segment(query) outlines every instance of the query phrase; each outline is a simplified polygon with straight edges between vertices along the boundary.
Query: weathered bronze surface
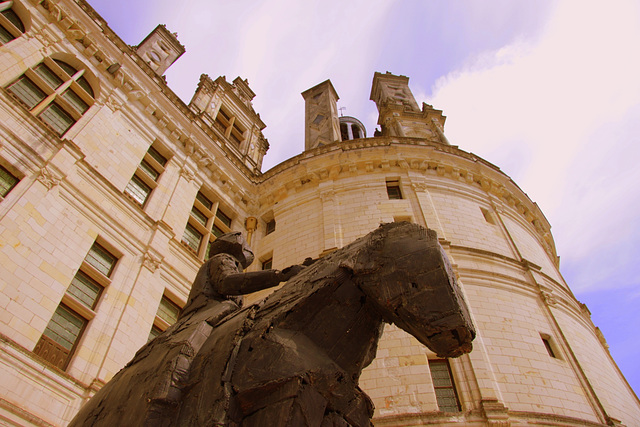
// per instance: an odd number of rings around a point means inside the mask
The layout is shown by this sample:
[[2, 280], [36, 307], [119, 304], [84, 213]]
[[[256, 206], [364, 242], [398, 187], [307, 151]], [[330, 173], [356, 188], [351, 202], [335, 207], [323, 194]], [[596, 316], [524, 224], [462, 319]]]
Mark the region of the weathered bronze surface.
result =
[[[178, 322], [142, 348], [128, 364], [83, 407], [70, 426], [337, 426], [369, 426], [374, 407], [368, 397], [357, 385], [361, 371], [373, 360], [384, 322], [396, 324], [442, 357], [455, 357], [471, 351], [475, 331], [451, 267], [434, 231], [409, 223], [383, 224], [368, 235], [306, 267], [294, 266], [281, 272], [275, 270], [241, 273], [254, 257], [240, 236], [235, 234], [220, 239], [218, 253], [203, 265], [197, 276], [186, 307]], [[240, 308], [235, 296], [287, 282], [260, 304]]]

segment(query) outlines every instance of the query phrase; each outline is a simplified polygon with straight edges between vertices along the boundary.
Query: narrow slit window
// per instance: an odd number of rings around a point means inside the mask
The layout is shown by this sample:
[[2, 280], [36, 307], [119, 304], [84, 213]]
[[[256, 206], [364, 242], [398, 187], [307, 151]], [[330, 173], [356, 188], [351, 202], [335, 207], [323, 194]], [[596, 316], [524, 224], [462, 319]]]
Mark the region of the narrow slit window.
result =
[[540, 334], [543, 344], [549, 356], [556, 359], [559, 359], [558, 354], [558, 353], [555, 349], [555, 345], [554, 345], [550, 336], [545, 334]]

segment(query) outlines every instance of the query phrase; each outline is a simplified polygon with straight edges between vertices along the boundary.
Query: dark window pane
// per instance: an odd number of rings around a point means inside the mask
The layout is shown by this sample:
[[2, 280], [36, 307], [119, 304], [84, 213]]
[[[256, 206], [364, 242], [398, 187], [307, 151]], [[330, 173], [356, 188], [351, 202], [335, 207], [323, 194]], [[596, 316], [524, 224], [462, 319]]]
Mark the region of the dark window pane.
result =
[[347, 124], [343, 123], [340, 124], [341, 137], [342, 141], [346, 141], [349, 139], [348, 130]]
[[274, 218], [266, 223], [266, 235], [267, 235], [275, 231], [276, 227], [276, 223]]
[[213, 202], [210, 201], [205, 195], [200, 192], [198, 192], [196, 198], [199, 201], [208, 209], [211, 210], [213, 206]]
[[89, 105], [82, 100], [79, 95], [78, 95], [70, 89], [68, 89], [61, 95], [78, 113], [83, 114], [89, 109]]
[[64, 81], [58, 77], [51, 69], [44, 64], [39, 64], [34, 70], [51, 88], [55, 89], [59, 87]]
[[272, 269], [272, 258], [271, 258], [267, 260], [265, 260], [262, 264], [262, 270], [267, 270]]
[[452, 381], [450, 368], [447, 360], [429, 360], [429, 365], [432, 377], [438, 405], [440, 411], [449, 412], [457, 412], [461, 410], [453, 381]]
[[219, 111], [219, 116], [220, 116], [226, 120], [227, 122], [230, 121], [230, 116], [221, 108]]
[[148, 341], [150, 341], [159, 335], [163, 332], [161, 329], [154, 325], [151, 330], [148, 339]]
[[165, 166], [167, 162], [167, 158], [166, 158], [155, 149], [153, 147], [149, 147], [149, 148], [148, 152], [153, 159], [157, 161], [160, 165]]
[[356, 125], [354, 124], [351, 126], [353, 138], [356, 139], [363, 137], [361, 136], [359, 127]]
[[395, 183], [387, 183], [387, 191], [389, 199], [402, 199], [402, 196], [399, 185]]
[[230, 137], [232, 141], [239, 145], [241, 144], [242, 140], [240, 136], [235, 133], [237, 132], [231, 132]]
[[181, 308], [176, 304], [167, 298], [163, 296], [158, 309], [157, 316], [166, 322], [170, 325], [176, 322], [181, 312]]
[[63, 305], [59, 305], [43, 334], [67, 350], [70, 351], [78, 338], [86, 322], [87, 321]]
[[140, 168], [155, 181], [156, 181], [160, 174], [160, 173], [153, 168], [146, 160], [142, 160], [141, 165], [140, 163]]
[[66, 292], [89, 308], [93, 309], [103, 288], [88, 276], [81, 271], [78, 271]]
[[22, 102], [26, 104], [29, 109], [32, 109], [46, 97], [45, 93], [34, 84], [30, 79], [23, 75], [14, 83], [8, 87], [8, 90], [18, 97]]
[[224, 234], [226, 233], [216, 225], [214, 224], [212, 228], [212, 233], [215, 237], [219, 237]]
[[11, 174], [8, 170], [1, 166], [0, 167], [0, 196], [5, 197], [17, 183], [19, 181], [18, 178]]
[[60, 66], [69, 76], [73, 76], [78, 70], [65, 62], [64, 62], [60, 60], [54, 60], [58, 66]]
[[229, 227], [231, 226], [232, 219], [219, 209], [218, 209], [216, 213], [216, 217], [221, 220], [222, 223]]
[[95, 98], [95, 96], [92, 87], [84, 77], [80, 77], [77, 81], [78, 85], [82, 88], [93, 98]]
[[25, 28], [22, 22], [16, 13], [11, 9], [8, 9], [4, 11], [3, 10], [2, 14], [5, 18], [11, 22], [21, 33], [25, 33]]
[[60, 135], [64, 134], [76, 121], [60, 107], [56, 104], [52, 103], [44, 109], [40, 115], [40, 117], [44, 122], [50, 126]]
[[151, 188], [145, 183], [136, 175], [134, 175], [124, 191], [128, 194], [137, 202], [142, 206], [144, 205], [148, 197], [151, 192]]
[[8, 31], [3, 27], [0, 24], [0, 45], [7, 43], [10, 41], [15, 39], [15, 37]]
[[97, 243], [94, 243], [86, 257], [85, 260], [88, 264], [92, 266], [101, 273], [106, 276], [109, 277], [117, 260], [117, 258]]
[[195, 207], [192, 207], [191, 215], [200, 223], [204, 226], [206, 226], [207, 225], [208, 217], [199, 210], [194, 206]]
[[548, 339], [544, 338], [542, 338], [542, 340], [548, 353], [551, 357], [556, 358], [556, 356], [550, 343]]
[[194, 228], [191, 224], [187, 224], [182, 240], [191, 248], [195, 251], [198, 251], [203, 235]]

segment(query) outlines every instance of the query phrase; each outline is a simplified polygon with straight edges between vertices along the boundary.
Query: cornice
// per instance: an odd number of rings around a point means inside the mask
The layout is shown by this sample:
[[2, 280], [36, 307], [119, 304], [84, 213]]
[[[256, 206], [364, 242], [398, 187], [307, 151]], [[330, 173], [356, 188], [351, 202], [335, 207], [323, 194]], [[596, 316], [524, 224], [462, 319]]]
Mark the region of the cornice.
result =
[[[505, 174], [498, 167], [475, 155], [464, 151], [455, 146], [446, 145], [438, 141], [419, 138], [375, 137], [334, 143], [306, 151], [276, 166], [263, 174], [260, 180], [264, 192], [260, 196], [261, 205], [284, 199], [289, 191], [301, 191], [320, 182], [368, 173], [392, 171], [396, 170], [418, 172], [428, 176], [435, 176], [460, 182], [476, 187], [512, 208], [539, 237], [541, 242], [552, 259], [557, 259], [554, 242], [550, 230], [550, 225], [537, 205]], [[395, 153], [386, 152], [379, 156], [344, 156], [340, 159], [314, 168], [314, 164], [319, 163], [326, 155], [347, 154], [352, 151], [384, 149], [403, 146], [411, 146], [417, 148], [420, 152], [413, 150], [399, 150]], [[298, 165], [304, 165], [305, 169], [301, 175], [299, 170], [289, 174], [286, 172]]]

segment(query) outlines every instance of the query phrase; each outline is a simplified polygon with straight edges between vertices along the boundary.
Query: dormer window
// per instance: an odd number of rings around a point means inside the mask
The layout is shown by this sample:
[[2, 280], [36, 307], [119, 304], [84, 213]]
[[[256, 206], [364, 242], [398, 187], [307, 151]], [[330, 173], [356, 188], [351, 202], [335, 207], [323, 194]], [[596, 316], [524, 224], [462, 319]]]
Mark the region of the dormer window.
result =
[[221, 107], [215, 120], [215, 126], [220, 132], [224, 133], [224, 136], [235, 143], [239, 148], [245, 138], [244, 134], [246, 130], [236, 119], [237, 118], [228, 112], [228, 111]]

